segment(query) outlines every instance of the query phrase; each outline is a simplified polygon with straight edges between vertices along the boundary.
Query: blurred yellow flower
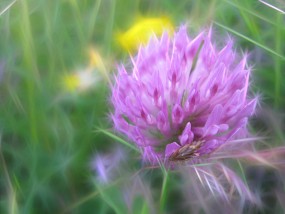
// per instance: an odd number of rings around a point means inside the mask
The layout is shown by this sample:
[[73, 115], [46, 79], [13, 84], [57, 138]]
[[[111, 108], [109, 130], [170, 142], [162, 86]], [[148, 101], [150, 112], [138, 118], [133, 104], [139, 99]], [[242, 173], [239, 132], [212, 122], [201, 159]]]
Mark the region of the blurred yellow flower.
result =
[[120, 33], [117, 38], [121, 46], [128, 51], [134, 51], [141, 43], [146, 44], [153, 33], [157, 35], [158, 36], [160, 36], [164, 30], [168, 30], [170, 34], [171, 33], [173, 32], [174, 28], [171, 21], [167, 18], [165, 17], [161, 17], [163, 18], [145, 18], [141, 19], [125, 32], [124, 33]]
[[[104, 62], [100, 54], [92, 47], [88, 49], [89, 65], [82, 69], [74, 72], [63, 77], [63, 85], [66, 91], [73, 92], [77, 92], [84, 91], [95, 86], [103, 76], [107, 81], [110, 81], [109, 78]], [[100, 71], [101, 75], [99, 73]]]
[[80, 84], [79, 78], [74, 74], [70, 74], [72, 75], [66, 75], [63, 79], [63, 83], [66, 90], [70, 91], [74, 91]]
[[101, 56], [94, 48], [90, 47], [89, 50], [89, 61], [90, 67], [95, 67], [101, 70], [105, 70], [105, 66], [104, 64]]
[[111, 83], [109, 77], [109, 75], [104, 62], [100, 54], [95, 49], [91, 47], [90, 49], [89, 47], [89, 66], [90, 68], [94, 68], [98, 70], [109, 83]]
[[64, 88], [68, 91], [72, 92], [79, 91], [83, 91], [96, 85], [96, 84], [99, 80], [99, 78], [92, 70], [88, 69], [84, 70], [81, 70], [76, 72], [69, 75], [66, 75], [63, 80]]

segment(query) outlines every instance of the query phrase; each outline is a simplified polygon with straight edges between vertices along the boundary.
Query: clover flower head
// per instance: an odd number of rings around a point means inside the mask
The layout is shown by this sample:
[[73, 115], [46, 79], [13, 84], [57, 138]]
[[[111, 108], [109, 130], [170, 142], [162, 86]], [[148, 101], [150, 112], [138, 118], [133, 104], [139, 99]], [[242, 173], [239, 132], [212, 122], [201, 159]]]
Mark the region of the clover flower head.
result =
[[171, 39], [165, 31], [159, 40], [154, 35], [146, 46], [141, 46], [136, 56], [131, 59], [133, 68], [129, 69], [123, 66], [118, 66], [118, 73], [115, 78], [115, 83], [112, 88], [112, 95], [111, 100], [114, 107], [112, 118], [116, 130], [123, 133], [141, 149], [143, 155], [143, 159], [153, 164], [166, 160], [174, 162], [195, 159], [208, 155], [237, 135], [242, 130], [246, 131], [247, 120], [254, 112], [257, 100], [256, 98], [251, 99], [247, 97], [250, 70], [247, 66], [247, 56], [240, 57], [233, 49], [233, 42], [230, 38], [222, 49], [212, 42], [212, 30], [204, 31], [194, 38], [188, 36], [186, 27], [182, 26]]

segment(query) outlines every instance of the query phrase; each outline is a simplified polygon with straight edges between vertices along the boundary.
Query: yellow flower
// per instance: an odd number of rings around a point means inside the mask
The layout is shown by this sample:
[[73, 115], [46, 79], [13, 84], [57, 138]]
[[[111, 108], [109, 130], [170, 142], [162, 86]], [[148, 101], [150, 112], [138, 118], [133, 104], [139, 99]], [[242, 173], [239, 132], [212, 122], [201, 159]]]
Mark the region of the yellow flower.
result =
[[65, 76], [63, 79], [63, 84], [65, 89], [70, 92], [81, 91], [85, 91], [85, 90], [94, 86], [95, 86], [99, 79], [98, 75], [96, 75], [96, 73], [89, 69], [85, 69], [87, 70], [81, 70]]
[[121, 46], [128, 51], [134, 51], [141, 43], [146, 44], [153, 33], [157, 35], [158, 36], [160, 36], [164, 30], [168, 30], [170, 34], [171, 33], [172, 33], [174, 28], [171, 22], [168, 18], [162, 17], [164, 18], [147, 18], [141, 19], [125, 32], [118, 35], [117, 39]]
[[94, 68], [99, 71], [104, 78], [110, 83], [111, 83], [109, 76], [109, 74], [107, 70], [104, 62], [101, 56], [98, 51], [97, 52], [93, 47], [89, 48], [89, 66], [90, 68]]
[[66, 90], [71, 91], [75, 91], [78, 87], [80, 85], [80, 81], [78, 77], [76, 76], [78, 75], [72, 74], [68, 75], [66, 75], [63, 79], [63, 83]]
[[70, 74], [65, 75], [63, 78], [63, 86], [66, 91], [71, 92], [79, 92], [84, 91], [95, 86], [98, 82], [104, 78], [110, 83], [110, 81], [108, 73], [104, 62], [103, 59], [99, 53], [94, 48], [90, 47], [88, 50], [89, 64], [84, 66], [82, 69], [77, 70], [74, 72]]
[[94, 48], [90, 47], [89, 50], [89, 61], [90, 67], [98, 68], [98, 69], [102, 71], [106, 70], [105, 66], [103, 62], [103, 60], [101, 56]]

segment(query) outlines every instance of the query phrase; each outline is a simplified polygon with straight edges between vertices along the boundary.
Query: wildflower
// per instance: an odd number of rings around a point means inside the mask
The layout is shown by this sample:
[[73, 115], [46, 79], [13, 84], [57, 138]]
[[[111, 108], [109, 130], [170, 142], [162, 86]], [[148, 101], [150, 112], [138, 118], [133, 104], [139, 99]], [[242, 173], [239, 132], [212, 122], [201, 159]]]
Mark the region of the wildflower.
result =
[[101, 155], [99, 154], [94, 156], [92, 161], [91, 162], [91, 169], [96, 172], [97, 178], [97, 180], [104, 184], [106, 184], [115, 177], [119, 173], [122, 166], [122, 164], [124, 160], [124, 152], [120, 149], [116, 149], [109, 154], [105, 154]]
[[187, 34], [186, 27], [182, 26], [172, 39], [169, 38], [168, 33], [164, 32], [161, 38], [152, 37], [146, 47], [141, 47], [137, 55], [132, 59], [133, 67], [131, 71], [127, 71], [124, 66], [119, 66], [115, 84], [112, 89], [112, 101], [114, 108], [112, 119], [117, 130], [123, 133], [139, 147], [143, 154], [143, 159], [157, 165], [158, 161], [165, 160], [173, 163], [190, 159], [194, 160], [210, 154], [231, 139], [238, 137], [238, 133], [245, 132], [248, 117], [252, 115], [255, 109], [257, 98], [249, 99], [247, 95], [250, 70], [246, 65], [247, 61], [247, 55], [240, 60], [233, 50], [233, 41], [229, 40], [221, 50], [211, 41], [212, 33], [211, 28], [208, 32], [204, 31], [194, 38], [190, 38]]
[[161, 35], [162, 33], [165, 29], [172, 33], [173, 29], [173, 26], [171, 22], [168, 18], [164, 17], [160, 18], [144, 18], [140, 20], [124, 33], [120, 34], [119, 33], [118, 40], [121, 46], [125, 49], [129, 51], [133, 51], [142, 43], [146, 44], [145, 43], [149, 40], [150, 36], [154, 33], [157, 35]]
[[101, 73], [104, 78], [108, 81], [109, 81], [109, 79], [104, 62], [101, 56], [94, 48], [90, 48], [88, 51], [89, 59], [89, 65], [84, 68], [73, 73], [65, 76], [63, 79], [63, 84], [65, 89], [70, 92], [80, 91], [84, 91], [95, 86], [101, 78], [101, 75], [99, 75], [99, 71]]
[[97, 83], [99, 79], [98, 75], [97, 75], [90, 69], [84, 69], [86, 70], [81, 70], [65, 76], [63, 79], [63, 83], [64, 87], [67, 91], [73, 92], [78, 91], [84, 91], [96, 85], [95, 83]]
[[144, 207], [145, 213], [155, 213], [155, 207], [151, 189], [149, 182], [146, 182], [140, 172], [132, 169], [129, 164], [129, 157], [122, 148], [116, 147], [110, 151], [106, 153], [100, 154], [95, 154], [91, 160], [90, 167], [94, 174], [96, 190], [104, 197], [101, 198], [108, 198], [108, 202], [113, 200], [114, 204], [119, 204], [120, 213], [134, 213], [138, 206]]
[[106, 70], [103, 60], [101, 56], [95, 49], [91, 47], [88, 52], [89, 54], [89, 62], [90, 60], [89, 65], [91, 67], [98, 68], [100, 70]]
[[106, 80], [110, 83], [110, 79], [106, 68], [105, 63], [98, 51], [95, 50], [97, 49], [91, 48], [89, 50], [89, 67], [98, 70]]

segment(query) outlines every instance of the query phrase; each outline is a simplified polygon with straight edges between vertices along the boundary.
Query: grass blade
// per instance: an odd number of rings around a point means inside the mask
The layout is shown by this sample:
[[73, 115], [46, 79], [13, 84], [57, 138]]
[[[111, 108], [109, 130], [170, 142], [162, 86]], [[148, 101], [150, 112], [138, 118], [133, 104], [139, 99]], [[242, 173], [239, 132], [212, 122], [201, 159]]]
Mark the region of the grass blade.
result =
[[285, 60], [285, 56], [282, 55], [267, 47], [246, 36], [226, 26], [222, 24], [215, 21], [214, 20], [214, 24], [215, 24], [220, 27], [240, 37], [254, 44], [271, 53], [279, 57], [283, 60]]
[[103, 129], [99, 128], [97, 128], [97, 131], [102, 133], [119, 142], [137, 152], [140, 152], [138, 148], [128, 142], [121, 138], [113, 134], [113, 133]]
[[160, 164], [161, 169], [163, 174], [163, 181], [161, 190], [160, 201], [160, 209], [161, 213], [164, 213], [164, 209], [166, 201], [167, 195], [167, 186], [169, 174], [163, 165], [164, 164]]

